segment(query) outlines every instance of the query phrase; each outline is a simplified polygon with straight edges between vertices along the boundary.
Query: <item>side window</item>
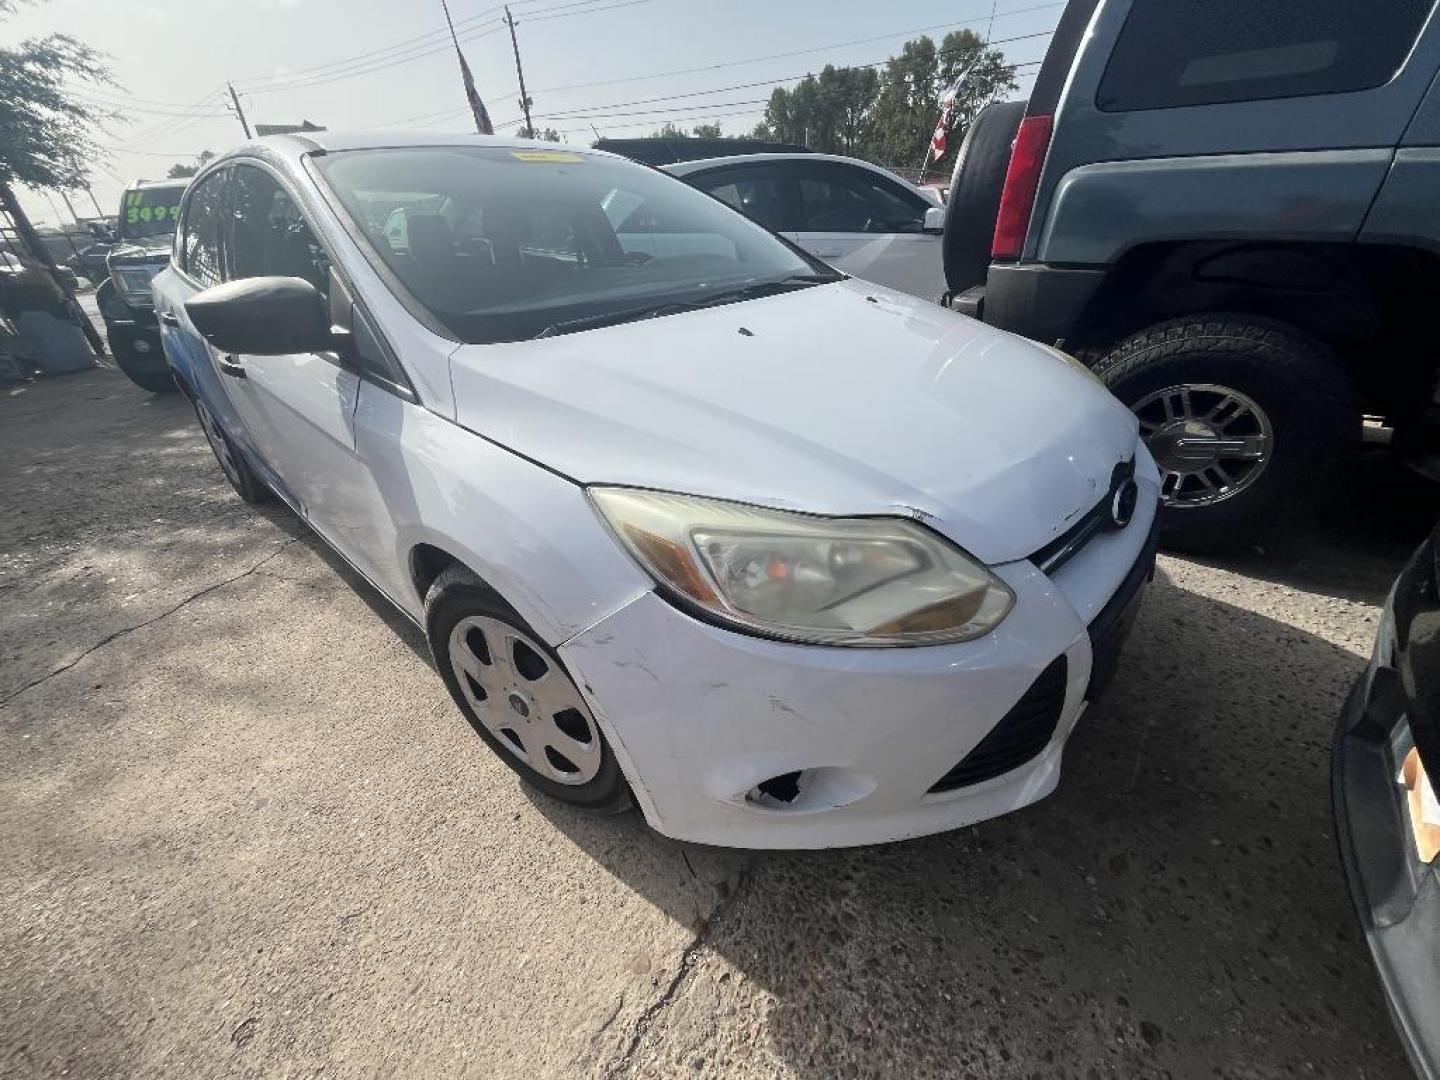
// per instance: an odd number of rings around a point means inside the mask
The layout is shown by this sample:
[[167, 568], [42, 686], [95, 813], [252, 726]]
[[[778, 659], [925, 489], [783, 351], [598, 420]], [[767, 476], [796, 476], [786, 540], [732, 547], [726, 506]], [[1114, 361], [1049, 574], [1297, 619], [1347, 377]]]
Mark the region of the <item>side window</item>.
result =
[[1381, 4], [1349, 0], [1134, 0], [1100, 85], [1096, 105], [1103, 111], [1132, 111], [1355, 91], [1381, 86], [1393, 78], [1413, 46], [1435, 0], [1386, 0]]
[[807, 168], [800, 176], [799, 189], [806, 230], [820, 232], [879, 233], [919, 232], [923, 227], [926, 204], [922, 198], [879, 176], [862, 169], [835, 165]]
[[238, 165], [233, 168], [231, 226], [227, 246], [230, 277], [234, 279], [263, 276], [290, 276], [306, 279], [325, 295], [328, 291], [329, 258], [289, 195], [270, 174], [254, 166]]
[[780, 183], [773, 168], [743, 168], [723, 169], [693, 177], [687, 177], [694, 186], [718, 198], [765, 227], [778, 231], [785, 229]]
[[221, 239], [227, 170], [221, 170], [208, 175], [191, 193], [187, 203], [178, 246], [179, 263], [182, 270], [203, 286], [217, 285], [221, 279]]

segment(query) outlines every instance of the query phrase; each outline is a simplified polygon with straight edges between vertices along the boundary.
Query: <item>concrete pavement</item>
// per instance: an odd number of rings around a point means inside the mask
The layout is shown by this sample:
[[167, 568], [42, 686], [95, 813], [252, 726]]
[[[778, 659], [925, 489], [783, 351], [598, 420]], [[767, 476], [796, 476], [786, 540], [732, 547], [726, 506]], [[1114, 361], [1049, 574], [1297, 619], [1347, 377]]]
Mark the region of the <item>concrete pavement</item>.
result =
[[315, 1076], [955, 1076], [1236, 1077], [1407, 1075], [1338, 873], [1329, 821], [1326, 752], [1336, 709], [1366, 655], [1387, 581], [1437, 510], [1431, 492], [1387, 471], [1361, 485], [1324, 534], [1223, 567], [1165, 558], [1118, 679], [1073, 740], [1058, 794], [1031, 810], [954, 834], [887, 847], [796, 855], [737, 853], [680, 845], [650, 833], [638, 818], [588, 819], [526, 791], [471, 733], [429, 667], [419, 635], [341, 567], [285, 510], [245, 508], [226, 487], [183, 400], [145, 394], [111, 371], [0, 390], [0, 1076]]

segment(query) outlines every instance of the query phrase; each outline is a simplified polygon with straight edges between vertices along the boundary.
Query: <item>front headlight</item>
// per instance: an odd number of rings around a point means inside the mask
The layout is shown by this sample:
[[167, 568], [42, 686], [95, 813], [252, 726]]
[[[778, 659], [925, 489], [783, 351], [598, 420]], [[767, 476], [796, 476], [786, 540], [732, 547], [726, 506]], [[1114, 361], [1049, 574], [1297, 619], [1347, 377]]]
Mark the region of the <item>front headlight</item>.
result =
[[110, 273], [117, 291], [129, 302], [152, 302], [151, 281], [164, 268], [158, 265], [132, 268], [113, 268]]
[[929, 530], [903, 518], [836, 519], [772, 510], [709, 499], [618, 488], [591, 488], [591, 500], [620, 541], [673, 599], [738, 627], [780, 639], [835, 645], [881, 647], [965, 641], [987, 634], [1008, 614], [1014, 603], [1014, 593], [990, 571]]

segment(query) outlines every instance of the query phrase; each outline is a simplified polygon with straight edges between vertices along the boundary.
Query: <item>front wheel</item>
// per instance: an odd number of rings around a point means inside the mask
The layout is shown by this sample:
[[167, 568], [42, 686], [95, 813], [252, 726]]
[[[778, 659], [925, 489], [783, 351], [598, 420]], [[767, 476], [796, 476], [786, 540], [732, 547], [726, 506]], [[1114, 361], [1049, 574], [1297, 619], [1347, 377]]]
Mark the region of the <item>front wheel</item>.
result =
[[1281, 508], [1317, 496], [1325, 483], [1333, 482], [1338, 462], [1359, 442], [1360, 412], [1352, 379], [1324, 346], [1282, 323], [1247, 316], [1177, 319], [1153, 326], [1121, 343], [1096, 365], [1096, 375], [1138, 416], [1141, 434], [1161, 472], [1164, 540], [1170, 547], [1197, 551], [1230, 549], [1252, 541], [1268, 519], [1277, 519]]
[[457, 564], [440, 573], [425, 597], [426, 630], [434, 662], [458, 707], [483, 741], [527, 783], [555, 799], [592, 812], [619, 813], [632, 805], [629, 787], [583, 696], [554, 651], [544, 644], [514, 611], [472, 573]]

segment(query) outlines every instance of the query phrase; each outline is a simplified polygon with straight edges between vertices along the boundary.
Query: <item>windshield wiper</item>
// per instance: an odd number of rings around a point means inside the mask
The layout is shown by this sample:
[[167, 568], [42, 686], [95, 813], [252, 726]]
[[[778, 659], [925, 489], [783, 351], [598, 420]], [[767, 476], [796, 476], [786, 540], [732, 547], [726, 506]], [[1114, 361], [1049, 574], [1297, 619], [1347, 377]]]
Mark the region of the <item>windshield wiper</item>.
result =
[[702, 305], [689, 302], [670, 301], [662, 304], [616, 312], [605, 313], [562, 321], [547, 326], [532, 336], [531, 340], [555, 336], [629, 322], [645, 320], [694, 309]]
[[801, 273], [787, 276], [783, 278], [754, 282], [732, 289], [713, 294], [693, 303], [693, 307], [709, 307], [773, 295], [815, 285], [835, 282], [843, 279], [844, 275], [836, 273]]
[[836, 273], [801, 273], [783, 278], [752, 282], [746, 285], [716, 293], [694, 301], [669, 301], [656, 305], [565, 320], [547, 326], [532, 336], [531, 340], [540, 339], [630, 322], [641, 321], [668, 315], [772, 295], [810, 286], [843, 280], [844, 275]]

